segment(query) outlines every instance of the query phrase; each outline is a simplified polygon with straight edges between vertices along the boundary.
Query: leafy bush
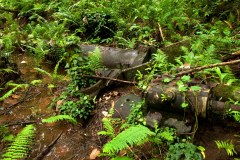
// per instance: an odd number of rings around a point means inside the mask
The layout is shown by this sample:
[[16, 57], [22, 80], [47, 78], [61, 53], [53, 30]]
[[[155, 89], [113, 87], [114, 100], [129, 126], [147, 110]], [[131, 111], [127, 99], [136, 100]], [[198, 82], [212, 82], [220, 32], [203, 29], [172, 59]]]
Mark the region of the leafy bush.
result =
[[191, 143], [187, 142], [185, 143], [176, 143], [172, 145], [170, 145], [167, 155], [166, 160], [178, 160], [182, 159], [187, 160], [193, 160], [191, 159], [197, 160], [201, 160], [203, 159], [201, 154], [198, 152], [198, 148], [194, 145]]

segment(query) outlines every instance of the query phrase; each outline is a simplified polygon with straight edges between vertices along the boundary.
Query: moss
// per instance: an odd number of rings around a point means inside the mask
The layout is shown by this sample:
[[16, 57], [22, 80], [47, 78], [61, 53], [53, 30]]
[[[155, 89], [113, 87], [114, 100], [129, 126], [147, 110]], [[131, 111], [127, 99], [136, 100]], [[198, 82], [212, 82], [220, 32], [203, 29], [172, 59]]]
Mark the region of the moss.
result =
[[224, 85], [220, 84], [222, 85], [217, 85], [217, 86], [213, 88], [212, 92], [214, 96], [215, 96], [217, 100], [221, 99], [222, 101], [226, 101], [230, 98], [235, 101], [240, 101], [240, 87], [238, 86], [230, 86]]

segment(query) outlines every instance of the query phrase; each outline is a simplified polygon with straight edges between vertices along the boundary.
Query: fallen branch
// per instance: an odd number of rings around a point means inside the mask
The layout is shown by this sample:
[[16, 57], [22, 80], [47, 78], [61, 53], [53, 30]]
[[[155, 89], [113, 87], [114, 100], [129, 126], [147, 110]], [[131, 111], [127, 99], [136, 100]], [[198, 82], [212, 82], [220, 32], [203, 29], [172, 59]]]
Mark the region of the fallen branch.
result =
[[89, 75], [81, 75], [81, 76], [89, 78], [93, 78], [107, 80], [114, 81], [122, 83], [133, 84], [137, 84], [137, 82], [134, 82], [122, 80], [113, 78], [99, 76]]
[[222, 61], [226, 61], [230, 59], [232, 59], [240, 56], [240, 50], [235, 52], [234, 52], [226, 57], [222, 59]]
[[61, 136], [63, 132], [63, 131], [48, 145], [45, 149], [42, 149], [44, 150], [33, 159], [35, 160], [39, 160], [43, 159], [43, 157], [49, 153], [51, 149], [56, 143]]
[[158, 26], [161, 38], [162, 38], [162, 41], [165, 41], [164, 37], [160, 23], [158, 23]]
[[209, 65], [205, 66], [198, 67], [188, 70], [180, 72], [174, 75], [174, 77], [178, 77], [189, 74], [195, 72], [201, 71], [202, 70], [216, 67], [220, 66], [231, 65], [240, 63], [240, 60], [235, 60], [233, 61], [225, 62], [214, 64]]
[[147, 62], [142, 64], [129, 68], [123, 69], [122, 72], [125, 72], [133, 70], [146, 66], [147, 66], [152, 62]]
[[7, 123], [3, 125], [6, 126], [12, 126], [17, 125], [30, 124], [36, 123], [36, 121], [24, 121], [20, 122], [22, 121], [16, 121], [18, 122]]

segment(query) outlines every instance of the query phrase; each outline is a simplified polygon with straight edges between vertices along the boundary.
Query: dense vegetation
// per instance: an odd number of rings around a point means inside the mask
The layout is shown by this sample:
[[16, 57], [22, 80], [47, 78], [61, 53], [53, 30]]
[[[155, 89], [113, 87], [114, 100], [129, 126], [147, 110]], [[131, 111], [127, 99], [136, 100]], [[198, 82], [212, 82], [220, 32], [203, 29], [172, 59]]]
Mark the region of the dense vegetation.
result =
[[[82, 93], [81, 89], [95, 83], [95, 80], [82, 77], [81, 74], [94, 74], [97, 69], [102, 68], [99, 50], [95, 50], [93, 54], [89, 56], [83, 55], [78, 46], [83, 43], [92, 44], [100, 44], [106, 46], [137, 49], [139, 45], [153, 46], [158, 49], [181, 42], [185, 42], [188, 44], [178, 48], [174, 56], [159, 50], [151, 58], [152, 65], [147, 69], [147, 75], [137, 72], [138, 89], [145, 91], [150, 81], [157, 75], [167, 74], [173, 77], [179, 72], [179, 68], [205, 66], [223, 61], [240, 50], [240, 2], [236, 0], [204, 0], [200, 1], [194, 0], [111, 0], [101, 0], [97, 1], [91, 0], [48, 1], [20, 0], [0, 0], [0, 68], [2, 72], [15, 72], [11, 66], [2, 67], [3, 60], [7, 59], [11, 60], [11, 54], [25, 53], [35, 56], [38, 66], [36, 70], [49, 76], [52, 80], [48, 87], [53, 88], [61, 77], [57, 73], [58, 68], [66, 66], [70, 80], [67, 88], [55, 101], [63, 101], [60, 112], [71, 117], [57, 117], [58, 121], [64, 119], [76, 122], [72, 117], [86, 119], [93, 108], [93, 102], [91, 97]], [[120, 151], [124, 150], [126, 158], [139, 158], [140, 152], [137, 145], [150, 144], [157, 148], [148, 154], [149, 158], [184, 159], [204, 159], [204, 147], [193, 145], [189, 137], [180, 138], [176, 136], [175, 130], [170, 128], [157, 128], [151, 130], [145, 127], [141, 111], [142, 104], [136, 104], [135, 109], [125, 122], [113, 118], [109, 117], [103, 119], [104, 130], [98, 134], [109, 136], [109, 141], [103, 148], [103, 156], [111, 157], [118, 160]], [[183, 76], [178, 82], [179, 91], [184, 93], [188, 90], [198, 91], [202, 89], [198, 85], [188, 89], [185, 84], [193, 78], [197, 78], [203, 82], [214, 81], [226, 85], [238, 85], [239, 79], [239, 72], [234, 72], [227, 65], [217, 68], [202, 70], [190, 76]], [[41, 69], [41, 62], [49, 60], [56, 65], [53, 75]], [[236, 153], [231, 143], [218, 141], [218, 148], [224, 148], [231, 156]], [[12, 86], [11, 90], [1, 95], [0, 101], [5, 99], [16, 90], [24, 85], [10, 83], [0, 83]], [[239, 121], [240, 113], [236, 111], [229, 111], [229, 115]], [[6, 127], [0, 127], [0, 136], [6, 137]], [[235, 99], [228, 102], [238, 104], [239, 100]], [[24, 86], [35, 85], [36, 80]], [[187, 109], [187, 104], [183, 102], [182, 107]], [[164, 79], [166, 84], [172, 79]], [[18, 143], [16, 139], [12, 146]], [[24, 149], [24, 156], [28, 153]], [[5, 90], [2, 84], [1, 91]]]

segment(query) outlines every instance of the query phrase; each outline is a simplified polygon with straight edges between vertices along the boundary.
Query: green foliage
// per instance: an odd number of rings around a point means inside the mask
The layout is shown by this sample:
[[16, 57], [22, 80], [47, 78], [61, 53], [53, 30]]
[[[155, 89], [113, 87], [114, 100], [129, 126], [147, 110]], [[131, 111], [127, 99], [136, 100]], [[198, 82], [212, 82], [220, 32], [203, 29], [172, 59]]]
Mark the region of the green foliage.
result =
[[77, 88], [73, 89], [76, 90], [91, 86], [91, 85], [96, 83], [96, 80], [94, 79], [84, 77], [84, 75], [94, 75], [96, 71], [104, 67], [102, 63], [102, 60], [99, 48], [96, 48], [93, 52], [89, 53], [89, 56], [81, 55], [80, 57], [79, 54], [75, 54], [70, 58], [70, 62], [67, 64], [68, 72], [69, 76], [70, 74], [71, 81], [71, 85]]
[[132, 103], [131, 106], [130, 113], [127, 118], [127, 122], [130, 124], [135, 124], [135, 125], [140, 123], [142, 124], [146, 123], [144, 121], [143, 113], [142, 109], [143, 111], [143, 107], [145, 103], [145, 101], [143, 101], [136, 103]]
[[235, 110], [230, 110], [227, 112], [227, 116], [228, 114], [229, 116], [234, 118], [236, 121], [240, 123], [240, 112]]
[[141, 125], [136, 125], [138, 126], [132, 126], [127, 129], [119, 134], [114, 138], [106, 144], [104, 145], [103, 150], [104, 153], [115, 153], [122, 150], [123, 149], [127, 148], [130, 144], [130, 146], [142, 144], [147, 141], [148, 137], [156, 135], [155, 134], [155, 133], [151, 131], [146, 127]]
[[11, 135], [8, 129], [9, 128], [4, 125], [1, 125], [0, 128], [0, 134], [1, 142], [6, 141], [13, 141], [14, 137], [12, 134]]
[[219, 150], [220, 149], [224, 149], [227, 153], [229, 156], [233, 156], [234, 154], [238, 154], [237, 153], [234, 148], [234, 145], [231, 140], [230, 142], [228, 141], [222, 141], [216, 140], [215, 142]]
[[203, 159], [201, 154], [199, 153], [198, 148], [199, 147], [197, 147], [191, 143], [187, 142], [185, 143], [176, 143], [172, 145], [170, 145], [166, 158], [166, 160], [182, 160], [180, 159], [189, 160], [193, 160], [191, 159], [197, 160], [201, 160]]
[[89, 68], [92, 68], [92, 70], [97, 71], [95, 70], [101, 69], [105, 68], [104, 67], [102, 60], [101, 52], [99, 48], [97, 46], [92, 53], [91, 51], [89, 54]]
[[222, 84], [230, 85], [234, 82], [238, 80], [235, 78], [234, 78], [233, 74], [229, 72], [225, 73], [222, 73], [222, 72], [219, 67], [218, 67], [214, 68], [214, 69], [218, 76], [220, 81], [220, 84]]
[[29, 148], [32, 142], [35, 135], [35, 127], [32, 125], [27, 125], [27, 126], [23, 128], [23, 129], [16, 137], [12, 143], [6, 150], [6, 151], [2, 156], [4, 160], [15, 159], [20, 159], [27, 158], [28, 155], [30, 150]]
[[42, 119], [42, 122], [45, 123], [53, 123], [58, 121], [65, 120], [71, 123], [76, 124], [77, 124], [77, 123], [76, 119], [75, 119], [69, 115], [56, 115], [58, 116], [53, 116], [46, 119]]
[[6, 84], [6, 86], [10, 86], [14, 87], [11, 89], [1, 97], [0, 96], [0, 101], [3, 101], [4, 100], [13, 94], [17, 89], [22, 88], [26, 88], [30, 85], [26, 84], [17, 84], [13, 83], [10, 81]]
[[[69, 115], [76, 118], [77, 117], [78, 117], [82, 118], [87, 119], [88, 116], [94, 107], [94, 106], [90, 97], [89, 96], [82, 93], [81, 92], [75, 93], [74, 92], [70, 93], [67, 91], [66, 90], [59, 98], [59, 100], [63, 100], [64, 101], [62, 105], [58, 106], [61, 113], [67, 115]], [[69, 100], [72, 98], [76, 98], [76, 100]], [[68, 96], [69, 94], [69, 98]], [[67, 99], [68, 98], [70, 99]]]
[[111, 138], [115, 137], [115, 133], [113, 132], [115, 132], [113, 127], [111, 123], [111, 120], [108, 118], [103, 118], [102, 120], [104, 129], [106, 130], [104, 131], [102, 131], [98, 132], [98, 135], [106, 135], [111, 137]]

